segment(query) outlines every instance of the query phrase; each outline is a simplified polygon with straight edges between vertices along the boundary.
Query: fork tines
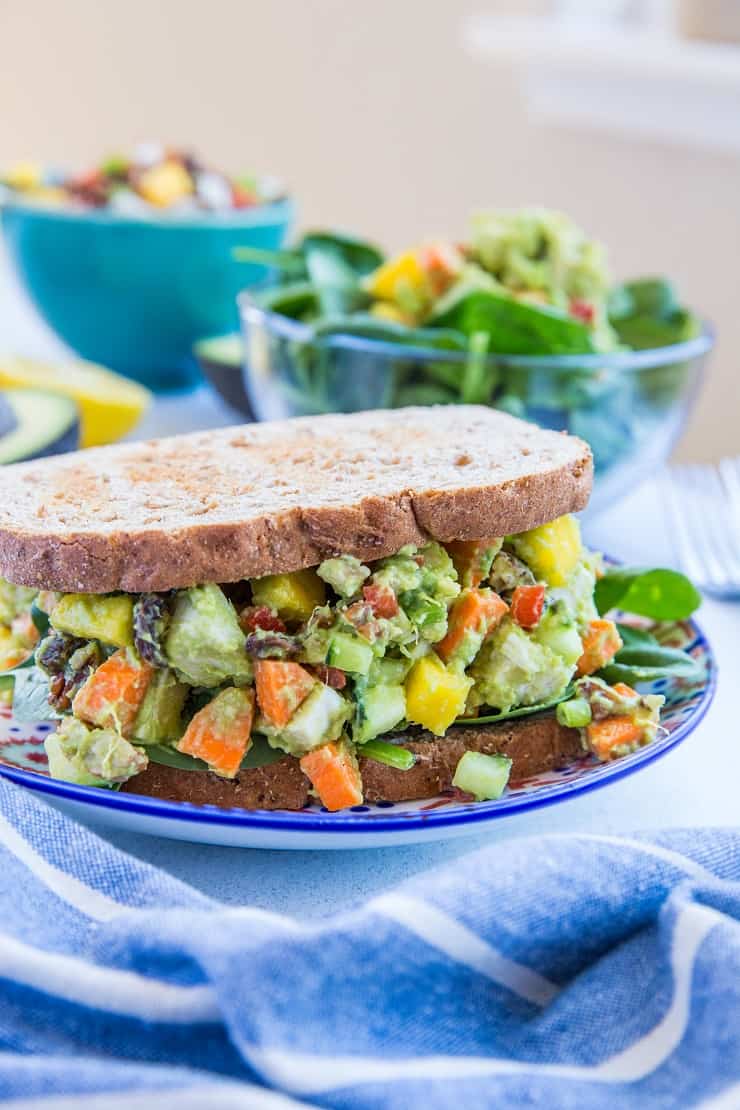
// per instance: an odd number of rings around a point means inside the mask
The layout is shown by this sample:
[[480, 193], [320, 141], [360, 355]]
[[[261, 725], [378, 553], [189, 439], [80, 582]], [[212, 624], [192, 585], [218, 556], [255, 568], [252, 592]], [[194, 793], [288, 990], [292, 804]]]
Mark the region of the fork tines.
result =
[[678, 556], [683, 569], [706, 593], [721, 599], [740, 599], [740, 458], [725, 458], [716, 466], [705, 464], [678, 464], [665, 469], [663, 481], [663, 488]]

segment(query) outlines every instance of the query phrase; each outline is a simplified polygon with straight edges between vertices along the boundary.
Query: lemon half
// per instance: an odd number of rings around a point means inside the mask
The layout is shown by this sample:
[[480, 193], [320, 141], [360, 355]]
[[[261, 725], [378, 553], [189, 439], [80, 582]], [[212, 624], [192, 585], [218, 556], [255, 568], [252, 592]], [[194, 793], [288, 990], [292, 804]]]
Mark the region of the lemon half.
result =
[[62, 365], [53, 365], [19, 357], [0, 357], [0, 386], [22, 386], [43, 388], [68, 395], [77, 402], [80, 412], [81, 433], [79, 446], [86, 447], [108, 444], [121, 438], [134, 428], [150, 404], [152, 395], [145, 387], [94, 363], [76, 360]]

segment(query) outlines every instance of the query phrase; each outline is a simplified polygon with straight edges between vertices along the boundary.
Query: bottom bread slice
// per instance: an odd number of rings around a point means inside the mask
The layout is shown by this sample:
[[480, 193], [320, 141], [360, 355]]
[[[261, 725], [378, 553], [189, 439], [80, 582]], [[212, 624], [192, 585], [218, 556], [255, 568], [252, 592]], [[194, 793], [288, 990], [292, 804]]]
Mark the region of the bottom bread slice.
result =
[[[418, 757], [415, 764], [409, 771], [401, 771], [369, 759], [360, 759], [365, 800], [369, 802], [386, 801], [406, 801], [433, 797], [450, 788], [457, 763], [465, 751], [472, 750], [492, 754], [502, 754], [512, 759], [511, 783], [564, 766], [583, 755], [578, 730], [561, 726], [553, 715], [540, 715], [499, 725], [457, 727], [440, 739], [422, 731], [399, 739]], [[153, 763], [123, 786], [125, 791], [177, 801], [228, 808], [297, 810], [303, 808], [310, 799], [310, 784], [295, 758], [288, 756], [262, 768], [243, 770], [231, 781], [209, 772], [187, 771]]]

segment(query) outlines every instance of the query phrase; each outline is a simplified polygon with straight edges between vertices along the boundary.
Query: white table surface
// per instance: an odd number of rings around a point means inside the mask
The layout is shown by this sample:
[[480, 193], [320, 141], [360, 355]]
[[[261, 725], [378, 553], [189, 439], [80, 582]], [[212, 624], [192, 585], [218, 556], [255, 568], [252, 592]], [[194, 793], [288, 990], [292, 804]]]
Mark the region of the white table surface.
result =
[[[311, 917], [349, 907], [399, 881], [494, 841], [549, 832], [596, 832], [614, 834], [667, 826], [737, 825], [740, 818], [740, 731], [735, 703], [740, 677], [740, 606], [706, 601], [698, 616], [713, 646], [721, 672], [717, 697], [706, 718], [690, 738], [665, 757], [613, 785], [554, 806], [496, 820], [476, 835], [432, 845], [326, 852], [276, 852], [203, 846], [95, 828], [100, 834], [123, 849], [168, 871], [212, 896], [233, 904], [249, 904]], [[628, 562], [672, 565], [675, 561], [657, 486], [650, 482], [607, 513], [585, 524], [587, 542]], [[8, 271], [0, 249], [0, 350], [44, 357], [58, 357], [63, 349], [34, 315]], [[230, 423], [234, 417], [204, 388], [196, 393], [157, 401], [136, 434], [146, 436]]]

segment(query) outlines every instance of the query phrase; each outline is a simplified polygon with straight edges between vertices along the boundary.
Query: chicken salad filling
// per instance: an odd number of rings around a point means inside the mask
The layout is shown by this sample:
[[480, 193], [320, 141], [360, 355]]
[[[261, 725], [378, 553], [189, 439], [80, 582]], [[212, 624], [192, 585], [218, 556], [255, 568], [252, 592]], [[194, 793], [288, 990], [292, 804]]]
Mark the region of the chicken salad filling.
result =
[[[373, 758], [403, 771], [415, 762], [401, 739], [417, 730], [441, 738], [456, 722], [506, 719], [507, 715], [556, 707], [561, 725], [579, 729], [584, 749], [604, 760], [620, 756], [654, 739], [662, 699], [597, 676], [623, 646], [617, 624], [599, 614], [593, 595], [603, 567], [600, 557], [584, 548], [576, 519], [568, 515], [521, 534], [501, 538], [406, 546], [393, 555], [365, 564], [349, 554], [328, 558], [317, 567], [224, 585], [210, 583], [158, 594], [63, 594], [42, 590], [33, 606], [49, 620], [36, 649], [34, 670], [51, 715], [59, 717], [57, 731], [45, 742], [52, 776], [101, 787], [119, 784], [142, 772], [150, 760], [233, 778], [241, 769], [288, 755], [297, 758], [322, 804], [334, 811], [363, 801], [358, 757]], [[454, 783], [474, 797], [496, 797], [506, 787], [508, 759], [469, 752], [461, 759]]]

